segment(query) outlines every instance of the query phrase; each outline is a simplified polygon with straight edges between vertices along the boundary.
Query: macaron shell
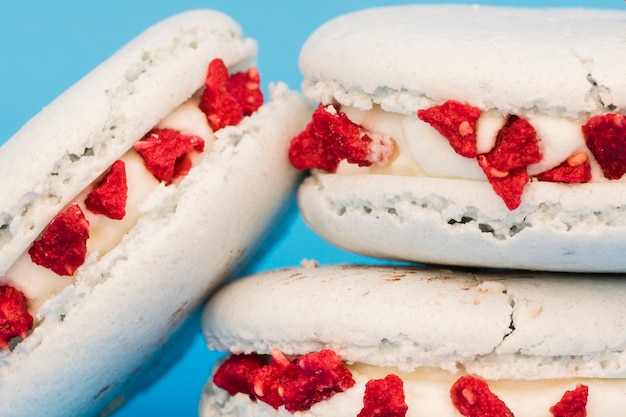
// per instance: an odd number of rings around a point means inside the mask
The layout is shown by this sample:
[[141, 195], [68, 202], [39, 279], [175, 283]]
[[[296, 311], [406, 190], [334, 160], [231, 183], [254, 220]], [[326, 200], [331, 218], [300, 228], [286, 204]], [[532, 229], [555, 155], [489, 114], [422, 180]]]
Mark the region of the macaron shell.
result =
[[125, 400], [123, 394], [130, 377], [141, 375], [143, 366], [219, 283], [247, 261], [284, 208], [285, 198], [296, 184], [300, 174], [289, 165], [286, 155], [289, 139], [306, 125], [311, 108], [300, 96], [282, 84], [273, 89], [272, 100], [237, 126], [220, 130], [212, 151], [175, 187], [161, 187], [143, 204], [144, 215], [122, 242], [99, 260], [89, 259], [77, 272], [76, 283], [43, 305], [40, 311], [42, 321], [14, 350], [0, 352], [0, 415], [10, 417], [42, 415], [53, 416], [93, 416], [114, 399]]
[[626, 250], [626, 218], [620, 202], [626, 198], [626, 189], [619, 184], [602, 183], [572, 184], [537, 182], [527, 184], [521, 205], [514, 211], [508, 210], [486, 181], [383, 175], [341, 175], [316, 172], [299, 187], [298, 202], [304, 220], [321, 237], [346, 250], [373, 257], [436, 264], [552, 271], [585, 272], [626, 272], [626, 258], [620, 255]]
[[4, 272], [28, 246], [59, 211], [73, 198], [99, 176], [162, 118], [188, 98], [203, 85], [208, 64], [214, 57], [221, 57], [228, 66], [250, 65], [256, 57], [257, 46], [254, 40], [244, 38], [240, 26], [228, 16], [213, 10], [194, 10], [176, 15], [149, 28], [84, 77], [37, 114], [0, 148], [0, 181], [3, 185], [0, 197], [0, 271]]
[[626, 64], [626, 47], [620, 34], [626, 24], [626, 12], [614, 10], [598, 10], [577, 8], [545, 9], [464, 5], [413, 5], [368, 9], [341, 16], [326, 23], [313, 33], [302, 48], [299, 65], [305, 78], [303, 90], [309, 98], [326, 103], [334, 101], [364, 109], [380, 103], [385, 110], [410, 114], [421, 108], [450, 99], [462, 101], [486, 110], [497, 109], [504, 114], [533, 109], [546, 114], [577, 118], [581, 115], [626, 106], [626, 79], [622, 76]]
[[206, 306], [203, 315], [203, 332], [210, 348], [241, 353], [269, 353], [276, 348], [287, 354], [302, 354], [327, 348], [335, 350], [340, 357], [349, 363], [359, 362], [409, 371], [418, 367], [433, 367], [455, 372], [461, 369], [492, 379], [538, 379], [584, 377], [623, 377], [626, 373], [625, 352], [626, 338], [621, 330], [626, 323], [626, 307], [623, 302], [626, 282], [615, 276], [609, 277], [465, 271], [411, 267], [328, 266], [317, 268], [296, 268], [263, 273], [234, 282], [217, 293]]

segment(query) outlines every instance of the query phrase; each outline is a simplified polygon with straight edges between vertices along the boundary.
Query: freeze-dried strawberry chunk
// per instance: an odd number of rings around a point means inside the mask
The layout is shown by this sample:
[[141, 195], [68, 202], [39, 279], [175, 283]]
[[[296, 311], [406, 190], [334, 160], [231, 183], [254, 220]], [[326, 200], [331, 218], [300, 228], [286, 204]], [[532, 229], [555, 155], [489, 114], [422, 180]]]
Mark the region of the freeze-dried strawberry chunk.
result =
[[353, 387], [355, 383], [351, 373], [341, 361], [335, 352], [331, 350], [322, 350], [322, 351], [301, 356], [296, 362], [298, 370], [296, 378], [283, 386], [284, 392], [282, 396], [285, 407], [290, 412], [307, 410], [313, 405], [349, 388]]
[[0, 285], [0, 349], [7, 349], [9, 341], [15, 337], [25, 337], [27, 332], [30, 330], [33, 324], [33, 318], [28, 311], [26, 298], [22, 292], [9, 285]]
[[591, 181], [591, 165], [586, 153], [580, 152], [571, 156], [565, 161], [548, 171], [536, 175], [536, 178], [542, 181], [569, 183], [583, 183]]
[[565, 393], [558, 403], [551, 407], [549, 411], [556, 417], [587, 417], [587, 412], [586, 408], [588, 396], [588, 387], [579, 383], [574, 390], [565, 391]]
[[333, 151], [330, 142], [316, 136], [313, 123], [311, 122], [306, 126], [305, 130], [300, 133], [291, 140], [288, 154], [291, 164], [297, 169], [304, 170], [312, 168], [321, 169], [330, 172], [335, 172], [340, 161]]
[[299, 376], [298, 367], [293, 363], [283, 364], [272, 361], [270, 364], [254, 372], [251, 378], [252, 391], [257, 399], [266, 403], [276, 409], [284, 404], [283, 395], [287, 387], [297, 380]]
[[486, 381], [476, 377], [467, 375], [459, 378], [452, 386], [450, 392], [451, 399], [454, 405], [461, 414], [466, 417], [515, 417], [503, 401], [498, 398], [495, 394], [491, 392]]
[[405, 399], [403, 387], [403, 381], [397, 375], [389, 374], [383, 379], [371, 380], [366, 383], [365, 392], [363, 400], [364, 406], [356, 417], [404, 417], [408, 409]]
[[526, 172], [527, 165], [541, 161], [542, 157], [535, 130], [527, 121], [516, 116], [510, 116], [503, 128], [498, 132], [495, 145], [490, 152], [478, 155], [478, 163], [485, 173], [496, 194], [502, 198], [509, 210], [513, 210], [521, 204], [521, 198], [525, 184], [529, 182], [529, 178]]
[[228, 79], [227, 88], [228, 93], [236, 99], [243, 109], [243, 114], [247, 116], [255, 112], [263, 103], [263, 94], [260, 88], [260, 75], [257, 69], [253, 67], [244, 72], [233, 73]]
[[251, 68], [246, 72], [241, 72], [229, 76], [227, 68], [222, 59], [216, 58], [209, 64], [207, 76], [205, 82], [205, 88], [201, 95], [199, 107], [206, 115], [210, 126], [214, 131], [227, 126], [236, 125], [246, 115], [250, 115], [263, 104], [263, 95], [260, 89], [260, 76], [256, 68]]
[[449, 100], [441, 105], [432, 107], [425, 110], [418, 110], [417, 115], [419, 119], [429, 124], [439, 132], [443, 136], [448, 139], [453, 149], [459, 154], [465, 157], [472, 158], [477, 157], [476, 132], [476, 123], [482, 111], [479, 108], [467, 105], [454, 100]]
[[285, 355], [278, 351], [273, 352], [269, 364], [251, 371], [248, 379], [250, 388], [246, 393], [252, 394], [255, 398], [268, 404], [276, 409], [281, 406], [291, 412], [307, 410], [314, 404], [328, 398], [353, 386], [355, 382], [349, 370], [340, 360], [333, 350], [323, 350], [319, 352], [304, 355], [294, 360], [289, 360]]
[[253, 372], [265, 366], [266, 362], [264, 358], [257, 354], [241, 354], [230, 356], [222, 363], [213, 376], [213, 381], [215, 385], [227, 391], [231, 395], [238, 393], [242, 393], [253, 396], [253, 392], [251, 390], [250, 377]]
[[485, 173], [492, 188], [497, 195], [502, 199], [509, 210], [515, 210], [521, 203], [521, 197], [525, 186], [529, 181], [529, 177], [526, 171], [526, 167], [522, 167], [503, 172], [489, 167], [485, 158], [479, 155], [478, 160], [479, 164]]
[[313, 114], [312, 120], [303, 132], [292, 139], [289, 151], [289, 157], [293, 166], [299, 169], [308, 169], [312, 168], [323, 169], [329, 172], [334, 172], [340, 160], [344, 159], [348, 162], [362, 166], [369, 166], [375, 163], [384, 164], [391, 156], [394, 150], [394, 145], [391, 139], [379, 133], [371, 132], [351, 121], [344, 112], [340, 111], [332, 105], [326, 106], [320, 105]]
[[587, 145], [602, 169], [605, 177], [609, 179], [620, 179], [626, 172], [626, 116], [618, 113], [616, 114], [607, 114], [592, 117], [582, 128], [583, 133]]
[[194, 150], [200, 152], [204, 150], [204, 140], [200, 137], [193, 135], [184, 134], [175, 130], [166, 128], [164, 129], [154, 129], [147, 134], [143, 139], [134, 144], [134, 149], [143, 157], [145, 165], [150, 172], [159, 180], [169, 184], [175, 179], [183, 175], [188, 171], [186, 154]]
[[58, 214], [47, 227], [41, 235], [32, 245], [28, 252], [33, 262], [49, 269], [61, 276], [72, 276], [76, 269], [84, 263], [87, 249], [87, 240], [89, 236], [89, 224], [78, 204], [72, 204], [66, 211]]
[[530, 164], [540, 162], [542, 157], [536, 132], [532, 126], [527, 120], [514, 116], [510, 116], [505, 125], [497, 134], [495, 146], [490, 152], [483, 154], [486, 158], [490, 167], [503, 171], [507, 171], [515, 168], [524, 167]]
[[104, 215], [112, 219], [120, 220], [124, 218], [128, 191], [125, 164], [121, 159], [113, 163], [109, 172], [105, 176], [87, 196], [85, 202], [87, 209], [94, 213]]

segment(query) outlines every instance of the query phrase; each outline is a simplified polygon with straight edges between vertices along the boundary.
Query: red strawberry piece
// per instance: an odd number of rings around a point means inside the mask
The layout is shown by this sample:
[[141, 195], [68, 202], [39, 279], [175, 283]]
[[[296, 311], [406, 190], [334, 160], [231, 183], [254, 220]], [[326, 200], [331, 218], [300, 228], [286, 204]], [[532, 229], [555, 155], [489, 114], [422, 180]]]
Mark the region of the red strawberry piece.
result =
[[286, 410], [291, 412], [308, 410], [313, 405], [327, 399], [336, 394], [354, 386], [355, 382], [350, 371], [341, 361], [335, 352], [331, 350], [322, 350], [322, 351], [301, 356], [296, 362], [298, 370], [297, 377], [285, 384], [282, 396]]
[[497, 134], [495, 146], [490, 152], [483, 154], [486, 158], [490, 167], [503, 171], [507, 171], [516, 168], [525, 167], [530, 164], [540, 162], [542, 157], [536, 132], [532, 126], [527, 120], [514, 116], [510, 116], [505, 125]]
[[365, 129], [349, 120], [346, 114], [340, 111], [336, 111], [334, 107], [330, 106], [319, 110], [313, 118], [314, 128], [317, 135], [322, 137], [329, 142], [334, 154], [340, 159], [344, 159], [351, 163], [357, 164], [360, 166], [370, 166], [373, 162], [369, 160], [370, 150], [370, 145], [373, 141]]
[[503, 172], [488, 166], [487, 160], [480, 154], [478, 160], [479, 164], [485, 173], [492, 188], [497, 195], [502, 199], [509, 210], [515, 210], [521, 203], [521, 197], [525, 186], [529, 181], [529, 177], [526, 171], [526, 167], [522, 167]]
[[269, 364], [258, 369], [252, 370], [249, 377], [249, 391], [255, 398], [268, 404], [276, 409], [281, 406], [291, 412], [307, 410], [314, 404], [330, 397], [336, 393], [352, 387], [355, 383], [350, 372], [337, 356], [335, 352], [330, 350], [323, 350], [319, 352], [304, 355], [293, 361], [288, 359], [285, 355], [278, 351], [273, 352]]
[[476, 136], [476, 123], [482, 111], [479, 108], [471, 106], [453, 100], [449, 100], [441, 105], [432, 107], [425, 110], [418, 110], [417, 115], [419, 119], [429, 124], [433, 127], [443, 136], [449, 140], [450, 144], [457, 154], [469, 158], [473, 158], [477, 156]]
[[32, 245], [28, 252], [33, 262], [49, 269], [61, 276], [72, 276], [76, 269], [84, 263], [87, 249], [87, 240], [89, 236], [89, 224], [78, 204], [72, 204], [66, 211], [58, 214], [47, 227], [41, 235]]
[[529, 178], [526, 172], [527, 165], [539, 162], [542, 158], [535, 129], [527, 121], [516, 116], [510, 116], [502, 129], [498, 132], [495, 145], [490, 152], [478, 155], [478, 162], [485, 173], [493, 189], [502, 199], [509, 210], [513, 210], [521, 204], [521, 198], [525, 184], [529, 182]]
[[335, 172], [340, 160], [334, 153], [330, 141], [325, 140], [325, 138], [316, 135], [313, 122], [310, 122], [305, 129], [291, 140], [288, 154], [291, 164], [297, 169], [303, 170], [310, 169], [321, 169], [330, 172]]
[[[376, 162], [384, 162], [391, 154], [393, 150], [393, 142], [388, 138], [380, 134], [376, 134], [351, 121], [344, 112], [339, 111], [333, 106], [326, 106], [320, 105], [313, 114], [311, 123], [298, 135], [292, 139], [289, 151], [290, 160], [293, 166], [299, 169], [308, 169], [312, 168], [323, 169], [329, 172], [334, 172], [340, 160], [344, 159], [349, 162], [361, 166], [369, 166]], [[381, 148], [374, 153], [373, 148]], [[372, 147], [375, 141], [376, 146]]]
[[591, 165], [586, 153], [582, 152], [579, 152], [569, 157], [568, 159], [550, 170], [536, 175], [536, 178], [542, 181], [569, 183], [583, 183], [591, 181]]
[[266, 403], [276, 409], [284, 404], [283, 396], [286, 388], [292, 384], [298, 377], [299, 372], [297, 366], [293, 363], [284, 364], [273, 361], [270, 364], [252, 373], [250, 380], [252, 391], [257, 399]]
[[626, 116], [618, 113], [616, 114], [606, 114], [592, 117], [586, 124], [582, 126], [582, 131], [588, 147], [603, 171], [605, 177], [609, 179], [620, 179], [626, 172]]
[[503, 401], [498, 398], [495, 394], [491, 392], [486, 381], [470, 375], [461, 377], [451, 386], [450, 394], [453, 404], [462, 415], [466, 417], [515, 417]]
[[558, 403], [551, 407], [549, 411], [553, 414], [554, 417], [587, 417], [587, 412], [586, 408], [588, 396], [588, 387], [579, 383], [574, 390], [565, 391], [565, 393]]
[[228, 71], [223, 61], [218, 58], [210, 62], [207, 75], [205, 82], [205, 88], [201, 95], [199, 107], [206, 114], [209, 125], [215, 131], [227, 126], [236, 125], [243, 118], [244, 114], [243, 108], [236, 98], [229, 94], [227, 90], [229, 76]]
[[257, 69], [253, 67], [244, 72], [239, 72], [231, 75], [228, 80], [227, 89], [228, 93], [236, 99], [243, 109], [243, 114], [247, 116], [255, 112], [263, 103], [263, 94], [260, 88], [260, 75]]
[[389, 374], [383, 379], [371, 380], [367, 382], [363, 402], [364, 406], [356, 417], [404, 417], [408, 409], [405, 399], [403, 387], [403, 382], [397, 375]]
[[251, 388], [250, 379], [252, 373], [267, 365], [264, 358], [257, 354], [240, 354], [230, 356], [222, 363], [213, 376], [213, 381], [215, 385], [227, 391], [231, 396], [237, 393], [241, 393], [253, 396]]
[[9, 285], [0, 285], [0, 349], [7, 349], [9, 341], [15, 337], [25, 337], [28, 331], [32, 328], [33, 322], [33, 318], [27, 310], [27, 300], [22, 292]]
[[85, 200], [85, 204], [87, 209], [94, 213], [104, 215], [112, 219], [120, 220], [124, 218], [128, 191], [125, 164], [121, 159], [112, 164], [111, 168], [105, 176], [87, 196]]
[[[134, 148], [144, 159], [144, 163], [148, 170], [159, 180], [169, 184], [176, 178], [185, 174], [188, 170], [187, 165], [185, 162], [186, 154], [194, 150], [200, 152], [204, 151], [204, 140], [200, 137], [192, 135], [188, 135], [172, 129], [154, 129], [147, 134], [143, 139], [135, 143]], [[186, 169], [180, 169], [181, 166]]]
[[209, 64], [207, 76], [205, 82], [205, 88], [201, 95], [199, 108], [206, 114], [210, 127], [215, 131], [227, 126], [236, 125], [246, 115], [250, 115], [263, 104], [263, 95], [260, 89], [260, 77], [256, 68], [251, 68], [246, 72], [237, 73], [229, 76], [227, 68], [222, 59], [216, 58]]

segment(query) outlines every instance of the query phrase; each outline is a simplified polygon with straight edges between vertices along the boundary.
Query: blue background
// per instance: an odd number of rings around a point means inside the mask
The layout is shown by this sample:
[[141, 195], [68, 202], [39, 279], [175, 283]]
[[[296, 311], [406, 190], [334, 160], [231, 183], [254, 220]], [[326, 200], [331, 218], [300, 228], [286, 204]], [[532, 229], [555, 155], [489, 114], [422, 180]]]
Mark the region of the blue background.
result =
[[[246, 35], [257, 39], [260, 49], [258, 64], [264, 86], [270, 81], [281, 80], [298, 90], [302, 80], [297, 66], [299, 49], [310, 33], [318, 26], [330, 18], [359, 8], [408, 2], [360, 1], [207, 1], [184, 0], [174, 1], [133, 1], [111, 0], [98, 2], [37, 0], [33, 1], [3, 1], [0, 6], [0, 144], [7, 139], [44, 106], [138, 33], [157, 21], [180, 11], [197, 8], [213, 8], [229, 14], [243, 26]], [[172, 416], [191, 417], [197, 415], [197, 404], [201, 390], [219, 353], [207, 350], [199, 332], [199, 322], [197, 315], [192, 318], [189, 329], [180, 338], [179, 349], [180, 359], [157, 380], [132, 398], [114, 417], [147, 416]], [[317, 260], [321, 263], [356, 262], [375, 262], [369, 259], [350, 254], [330, 246], [315, 236], [304, 224], [293, 205], [289, 214], [282, 222], [278, 241], [252, 263], [246, 273], [286, 266], [298, 265], [304, 258]], [[552, 1], [548, 0], [486, 1], [482, 4], [525, 6], [576, 6], [626, 9], [626, 2], [619, 0]], [[456, 3], [472, 3], [476, 2], [450, 1]]]

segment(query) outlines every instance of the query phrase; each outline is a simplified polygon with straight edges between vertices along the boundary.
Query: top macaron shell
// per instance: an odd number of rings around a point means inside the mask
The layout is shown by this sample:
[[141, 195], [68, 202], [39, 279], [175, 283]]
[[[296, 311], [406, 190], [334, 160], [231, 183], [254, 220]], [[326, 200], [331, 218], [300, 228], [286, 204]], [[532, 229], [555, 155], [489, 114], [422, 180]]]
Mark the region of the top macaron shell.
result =
[[626, 282], [618, 277], [570, 275], [455, 271], [429, 268], [397, 268], [366, 266], [327, 266], [316, 268], [300, 268], [272, 271], [244, 278], [228, 285], [211, 298], [203, 313], [203, 332], [210, 348], [235, 352], [269, 354], [275, 348], [287, 354], [299, 354], [330, 348], [349, 363], [359, 362], [409, 371], [419, 367], [433, 367], [456, 372], [460, 369], [488, 378], [527, 379], [587, 377], [622, 377], [626, 371], [624, 355], [626, 343], [622, 330], [626, 317], [622, 296]]
[[613, 10], [598, 10], [574, 8], [549, 9], [529, 9], [466, 5], [415, 5], [362, 10], [333, 19], [312, 34], [301, 51], [300, 67], [305, 79], [303, 90], [311, 98], [326, 103], [335, 100], [342, 104], [365, 109], [380, 103], [385, 110], [408, 114], [433, 103], [453, 99], [472, 104], [486, 110], [497, 109], [505, 114], [531, 109], [547, 114], [573, 117], [626, 107], [626, 78], [622, 75], [626, 64], [626, 44], [619, 35], [626, 25], [626, 13]]

